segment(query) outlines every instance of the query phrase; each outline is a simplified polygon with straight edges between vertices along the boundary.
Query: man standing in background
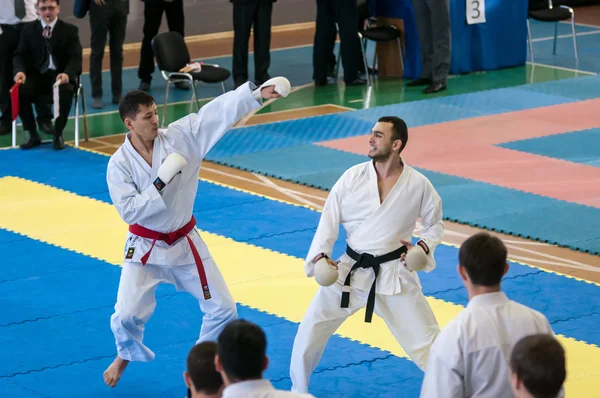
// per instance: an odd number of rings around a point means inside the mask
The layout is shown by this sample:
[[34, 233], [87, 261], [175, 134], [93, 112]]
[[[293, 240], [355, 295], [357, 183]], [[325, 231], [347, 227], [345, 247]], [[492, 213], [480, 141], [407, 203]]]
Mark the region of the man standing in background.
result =
[[412, 0], [421, 50], [422, 70], [421, 76], [406, 85], [410, 87], [423, 86], [427, 86], [423, 92], [427, 94], [439, 92], [446, 89], [446, 81], [448, 76], [451, 57], [451, 34], [449, 4], [449, 0]]
[[103, 108], [102, 97], [103, 93], [102, 86], [102, 64], [107, 37], [109, 35], [111, 81], [112, 99], [112, 104], [119, 104], [122, 94], [123, 44], [126, 33], [127, 18], [129, 11], [129, 0], [92, 0], [90, 4], [89, 13], [90, 17], [91, 37], [90, 76], [93, 100], [92, 107], [98, 109]]
[[[183, 0], [144, 0], [144, 19], [143, 36], [140, 61], [138, 72], [138, 76], [141, 81], [139, 87], [140, 90], [149, 91], [151, 86], [152, 74], [154, 71], [154, 55], [152, 47], [152, 41], [159, 31], [162, 19], [163, 12], [165, 12], [169, 31], [179, 32], [185, 38], [184, 30], [185, 22], [184, 15]], [[175, 87], [182, 89], [190, 89], [189, 82], [176, 82]]]
[[251, 29], [253, 31], [254, 37], [254, 83], [259, 86], [271, 78], [268, 72], [270, 65], [270, 49], [271, 27], [272, 12], [273, 4], [276, 0], [230, 0], [233, 4], [233, 15], [234, 37], [232, 68], [232, 72], [235, 88], [245, 83], [248, 79], [248, 47]]

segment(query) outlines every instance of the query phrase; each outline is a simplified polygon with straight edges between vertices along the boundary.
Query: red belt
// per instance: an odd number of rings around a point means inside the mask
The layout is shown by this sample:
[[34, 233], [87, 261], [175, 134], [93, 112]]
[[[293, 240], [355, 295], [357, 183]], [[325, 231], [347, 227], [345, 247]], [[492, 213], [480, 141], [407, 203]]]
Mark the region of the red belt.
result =
[[153, 239], [153, 241], [150, 249], [141, 259], [142, 264], [145, 265], [157, 240], [164, 241], [170, 246], [183, 237], [186, 238], [193, 254], [197, 267], [204, 294], [204, 298], [207, 300], [211, 298], [203, 263], [199, 254], [196, 248], [188, 234], [192, 231], [196, 224], [196, 222], [194, 215], [188, 223], [178, 230], [170, 233], [162, 233], [150, 230], [137, 224], [128, 226], [131, 233], [146, 239]]

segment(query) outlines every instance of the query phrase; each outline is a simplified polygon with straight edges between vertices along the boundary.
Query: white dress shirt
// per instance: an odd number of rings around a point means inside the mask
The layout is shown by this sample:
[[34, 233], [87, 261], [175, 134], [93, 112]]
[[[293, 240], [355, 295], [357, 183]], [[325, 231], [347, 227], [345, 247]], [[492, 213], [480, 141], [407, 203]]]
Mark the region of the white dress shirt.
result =
[[[332, 188], [324, 207], [318, 227], [305, 260], [305, 272], [310, 278], [314, 273], [313, 260], [320, 252], [330, 256], [339, 234], [340, 222], [347, 232], [347, 244], [358, 253], [365, 252], [377, 256], [392, 252], [402, 246], [401, 240], [410, 241], [416, 226], [417, 219], [421, 217], [423, 227], [419, 235], [420, 239], [426, 242], [430, 250], [428, 266], [424, 269], [427, 273], [435, 268], [434, 252], [443, 235], [442, 200], [428, 179], [422, 174], [406, 164], [398, 180], [381, 204], [375, 167], [371, 160], [352, 167], [345, 172]], [[377, 294], [393, 295], [401, 292], [401, 279], [411, 278], [418, 284], [417, 273], [410, 272], [397, 259], [382, 264], [376, 287]], [[374, 275], [372, 269], [356, 269], [352, 277], [352, 288], [369, 291], [373, 283]], [[339, 273], [344, 279], [355, 262], [345, 253], [340, 257]]]
[[269, 380], [263, 379], [256, 380], [251, 380], [234, 383], [224, 388], [222, 398], [316, 398], [310, 394], [301, 394], [289, 391], [277, 390], [275, 389]]
[[421, 392], [421, 398], [452, 398], [473, 397], [514, 398], [510, 383], [510, 355], [515, 344], [522, 338], [528, 335], [541, 333], [554, 334], [546, 317], [539, 312], [511, 300], [502, 292], [478, 295], [472, 298], [465, 309], [443, 329], [431, 348]]
[[0, 24], [15, 25], [21, 23], [34, 21], [34, 20], [38, 19], [38, 16], [36, 8], [37, 0], [24, 0], [26, 13], [25, 17], [21, 20], [15, 16], [15, 11], [14, 0], [0, 0]]

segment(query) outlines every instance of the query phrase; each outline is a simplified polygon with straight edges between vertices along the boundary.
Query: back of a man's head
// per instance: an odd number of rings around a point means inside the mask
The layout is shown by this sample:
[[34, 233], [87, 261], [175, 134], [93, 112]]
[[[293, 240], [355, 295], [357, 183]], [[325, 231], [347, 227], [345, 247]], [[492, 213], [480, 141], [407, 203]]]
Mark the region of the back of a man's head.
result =
[[219, 336], [218, 341], [218, 355], [221, 366], [228, 379], [232, 382], [262, 378], [262, 374], [266, 367], [267, 362], [266, 353], [266, 337], [262, 329], [257, 325], [244, 320], [236, 320], [229, 323], [223, 330]]
[[203, 342], [194, 346], [190, 351], [187, 358], [187, 373], [191, 381], [192, 386], [188, 386], [194, 389], [197, 393], [201, 393], [207, 395], [218, 394], [224, 384], [221, 374], [215, 370], [215, 358], [217, 351], [217, 344], [214, 342]]
[[525, 387], [527, 393], [536, 398], [556, 398], [560, 392], [566, 377], [566, 361], [564, 349], [554, 336], [546, 334], [535, 334], [523, 338], [515, 345], [511, 354], [510, 363], [512, 374], [512, 386], [518, 398]]
[[492, 286], [499, 285], [506, 269], [507, 261], [507, 250], [503, 242], [498, 238], [486, 232], [482, 232], [469, 237], [461, 246], [459, 252], [459, 263], [466, 271], [469, 278], [474, 285], [487, 286]]

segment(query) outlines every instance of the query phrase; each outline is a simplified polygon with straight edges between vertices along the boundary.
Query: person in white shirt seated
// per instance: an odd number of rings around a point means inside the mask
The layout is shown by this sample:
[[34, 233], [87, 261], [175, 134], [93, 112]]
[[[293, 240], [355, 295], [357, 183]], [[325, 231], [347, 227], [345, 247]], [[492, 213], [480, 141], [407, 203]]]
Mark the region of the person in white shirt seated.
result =
[[187, 398], [220, 398], [224, 387], [222, 376], [215, 368], [215, 358], [217, 350], [217, 343], [212, 341], [205, 341], [194, 346], [188, 354], [187, 361], [187, 369], [184, 373], [184, 380], [188, 389], [187, 394]]
[[553, 335], [553, 331], [546, 317], [539, 312], [511, 300], [501, 291], [500, 283], [509, 268], [507, 261], [507, 249], [501, 240], [484, 231], [472, 236], [463, 243], [459, 251], [459, 259], [458, 272], [468, 292], [469, 302], [465, 309], [442, 330], [433, 344], [429, 356], [421, 391], [421, 398], [483, 397], [508, 398], [514, 397], [510, 381], [510, 355], [515, 344], [525, 336], [539, 333]]
[[524, 337], [514, 347], [510, 358], [511, 374], [511, 383], [515, 398], [554, 398], [560, 396], [563, 391], [563, 384], [566, 378], [566, 361], [564, 348], [553, 336], [542, 334], [537, 334]]
[[262, 379], [263, 372], [267, 369], [269, 360], [266, 354], [266, 336], [262, 329], [256, 324], [241, 319], [230, 322], [219, 335], [217, 354], [215, 358], [215, 366], [217, 371], [221, 373], [224, 383], [223, 398], [239, 397], [252, 398], [292, 398], [296, 397], [311, 398], [315, 397], [309, 394], [301, 394], [288, 391], [276, 390], [268, 379]]

